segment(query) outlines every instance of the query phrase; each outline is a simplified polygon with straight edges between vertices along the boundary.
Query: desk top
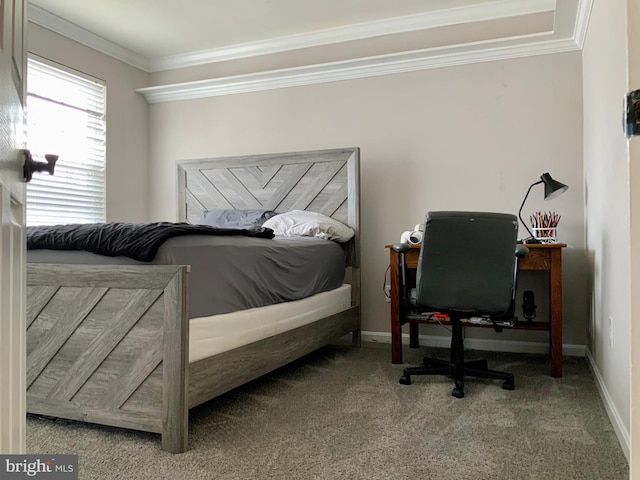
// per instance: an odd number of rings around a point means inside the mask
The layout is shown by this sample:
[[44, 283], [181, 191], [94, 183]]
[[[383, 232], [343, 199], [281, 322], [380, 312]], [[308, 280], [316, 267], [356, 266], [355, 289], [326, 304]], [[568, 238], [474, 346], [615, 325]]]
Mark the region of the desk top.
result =
[[[524, 244], [527, 248], [534, 249], [539, 249], [560, 248], [565, 248], [567, 245], [563, 243], [555, 243], [553, 244]], [[421, 245], [411, 245], [412, 250], [413, 249], [419, 249]], [[394, 244], [388, 244], [384, 246], [386, 247], [384, 248], [392, 248]]]

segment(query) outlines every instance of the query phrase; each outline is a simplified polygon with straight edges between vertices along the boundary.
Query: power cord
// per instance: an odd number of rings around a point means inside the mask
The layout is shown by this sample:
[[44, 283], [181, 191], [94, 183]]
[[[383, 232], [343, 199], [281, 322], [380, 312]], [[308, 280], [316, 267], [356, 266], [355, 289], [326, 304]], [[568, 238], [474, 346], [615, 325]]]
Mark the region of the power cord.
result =
[[[384, 296], [388, 299], [392, 298], [387, 293], [386, 289], [388, 274], [390, 270], [390, 266], [387, 266], [383, 278], [383, 283], [382, 288]], [[432, 318], [436, 320], [437, 324], [439, 325], [449, 332], [453, 331], [448, 327], [450, 326], [447, 325], [442, 323], [441, 317], [439, 316], [435, 316], [435, 314]]]
[[383, 293], [387, 299], [390, 299], [390, 295], [388, 295], [386, 290], [387, 280], [387, 275], [390, 270], [390, 266], [387, 266], [387, 267], [384, 274], [383, 283]]
[[[442, 323], [440, 318], [438, 317], [436, 317], [438, 324], [447, 331], [451, 333], [452, 333], [452, 329], [447, 325]], [[463, 328], [463, 336], [465, 330]]]

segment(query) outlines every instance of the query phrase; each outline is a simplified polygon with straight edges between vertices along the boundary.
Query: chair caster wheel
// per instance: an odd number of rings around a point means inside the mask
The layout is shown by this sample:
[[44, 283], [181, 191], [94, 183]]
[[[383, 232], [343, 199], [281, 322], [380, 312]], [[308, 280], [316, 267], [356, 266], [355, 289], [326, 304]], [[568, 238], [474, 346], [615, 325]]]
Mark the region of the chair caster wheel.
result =
[[462, 381], [455, 381], [455, 387], [452, 391], [451, 395], [454, 397], [459, 398], [463, 398], [464, 396], [464, 385]]
[[400, 384], [407, 385], [411, 385], [411, 380], [410, 376], [403, 375], [400, 379], [399, 382]]
[[509, 381], [504, 381], [502, 385], [502, 388], [506, 390], [514, 390], [515, 388], [514, 381], [512, 380], [507, 380]]

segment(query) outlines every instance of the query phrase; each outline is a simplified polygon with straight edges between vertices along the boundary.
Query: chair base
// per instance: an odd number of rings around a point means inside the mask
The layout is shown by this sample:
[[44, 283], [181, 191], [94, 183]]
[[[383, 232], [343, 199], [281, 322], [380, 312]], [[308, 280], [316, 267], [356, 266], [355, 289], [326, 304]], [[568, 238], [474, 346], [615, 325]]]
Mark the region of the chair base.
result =
[[[411, 375], [444, 375], [455, 379], [455, 386], [451, 394], [454, 398], [464, 398], [464, 380], [461, 378], [456, 378], [456, 367], [455, 363], [428, 357], [423, 358], [423, 365], [404, 369], [403, 374], [398, 383], [406, 385], [411, 385]], [[515, 379], [513, 374], [488, 369], [488, 365], [486, 360], [482, 360], [468, 361], [463, 363], [462, 370], [462, 377], [467, 376], [490, 379], [503, 380], [502, 388], [506, 390], [515, 390]]]
[[452, 328], [451, 357], [449, 361], [428, 357], [424, 357], [422, 366], [405, 368], [400, 379], [400, 384], [411, 385], [411, 375], [445, 375], [454, 379], [455, 385], [451, 395], [458, 398], [464, 398], [464, 377], [468, 376], [491, 379], [502, 380], [502, 388], [506, 390], [515, 390], [515, 380], [513, 374], [488, 369], [487, 360], [464, 361], [464, 349], [462, 333], [462, 326], [459, 318], [451, 318], [451, 324]]

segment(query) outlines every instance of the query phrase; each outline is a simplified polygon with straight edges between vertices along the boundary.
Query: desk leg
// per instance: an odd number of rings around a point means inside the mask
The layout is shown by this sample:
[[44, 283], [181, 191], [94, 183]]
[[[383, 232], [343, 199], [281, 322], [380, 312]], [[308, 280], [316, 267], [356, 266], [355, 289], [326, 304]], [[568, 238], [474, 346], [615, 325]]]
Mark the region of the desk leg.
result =
[[411, 322], [409, 325], [410, 333], [410, 348], [419, 348], [419, 325], [416, 323]]
[[402, 335], [400, 319], [400, 278], [399, 253], [390, 248], [390, 284], [391, 306], [390, 310], [391, 330], [392, 364], [398, 364], [402, 363]]
[[551, 377], [562, 377], [562, 344], [563, 340], [562, 329], [562, 267], [561, 250], [557, 248], [551, 250], [550, 287], [550, 341]]

